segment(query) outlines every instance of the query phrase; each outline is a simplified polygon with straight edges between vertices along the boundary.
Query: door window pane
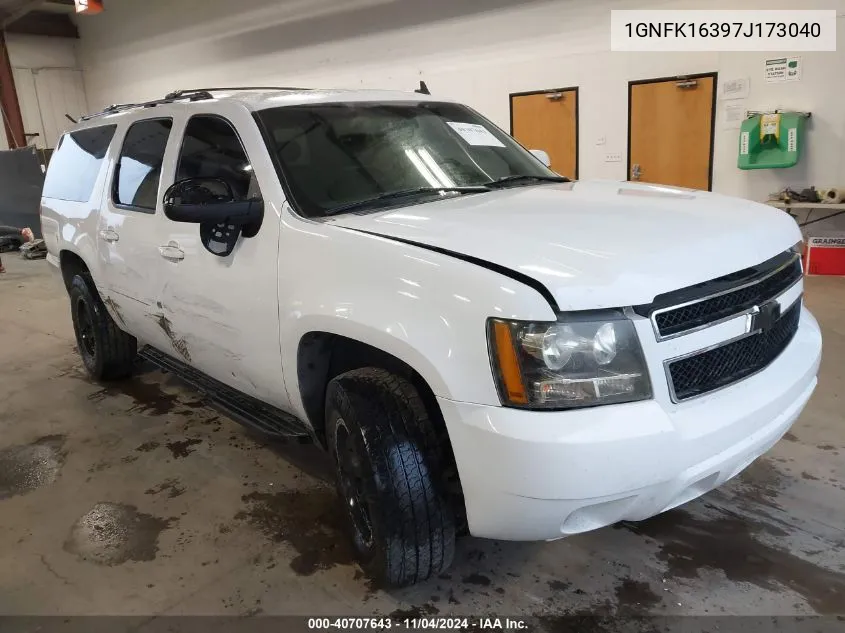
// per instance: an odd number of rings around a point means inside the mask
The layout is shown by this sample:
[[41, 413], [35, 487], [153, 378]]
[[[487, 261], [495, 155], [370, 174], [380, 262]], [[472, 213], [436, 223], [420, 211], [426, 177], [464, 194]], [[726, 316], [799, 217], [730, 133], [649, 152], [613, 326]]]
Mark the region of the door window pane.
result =
[[147, 210], [155, 210], [158, 198], [159, 181], [164, 154], [172, 125], [172, 119], [155, 119], [136, 122], [128, 129], [121, 152], [114, 185], [114, 201], [119, 204]]
[[231, 186], [236, 200], [243, 200], [260, 197], [260, 191], [249, 160], [238, 136], [230, 123], [220, 117], [207, 115], [199, 115], [191, 118], [187, 124], [177, 170], [177, 181], [189, 178], [220, 178]]

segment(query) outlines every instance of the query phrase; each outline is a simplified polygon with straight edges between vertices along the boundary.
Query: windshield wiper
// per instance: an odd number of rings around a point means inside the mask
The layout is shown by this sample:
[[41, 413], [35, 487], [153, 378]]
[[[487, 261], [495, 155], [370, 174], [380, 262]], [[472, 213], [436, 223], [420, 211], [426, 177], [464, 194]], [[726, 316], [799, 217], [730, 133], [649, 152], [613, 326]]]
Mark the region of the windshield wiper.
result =
[[481, 193], [490, 191], [490, 188], [486, 185], [470, 186], [434, 187], [420, 187], [416, 188], [384, 193], [374, 197], [345, 204], [327, 210], [323, 216], [329, 216], [361, 208], [384, 201], [419, 195], [428, 195], [446, 192], [469, 193]]
[[569, 178], [561, 176], [547, 176], [525, 175], [509, 175], [487, 183], [485, 183], [485, 186], [493, 188], [514, 183], [518, 183], [527, 181], [544, 182], [555, 182], [559, 183], [572, 182]]

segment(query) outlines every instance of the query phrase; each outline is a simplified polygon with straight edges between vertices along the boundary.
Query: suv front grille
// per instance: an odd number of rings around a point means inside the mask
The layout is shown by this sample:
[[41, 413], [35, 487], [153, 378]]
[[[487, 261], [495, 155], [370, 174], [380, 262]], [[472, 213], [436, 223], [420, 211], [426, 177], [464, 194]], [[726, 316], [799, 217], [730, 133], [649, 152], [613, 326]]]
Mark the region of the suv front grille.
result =
[[721, 388], [743, 379], [763, 369], [775, 360], [789, 344], [798, 328], [802, 300], [798, 299], [768, 331], [762, 331], [702, 352], [673, 361], [667, 361], [667, 372], [673, 401], [678, 402]]
[[671, 337], [733, 316], [761, 304], [782, 293], [802, 277], [801, 259], [795, 258], [791, 263], [773, 271], [765, 271], [762, 279], [702, 300], [677, 307], [655, 312], [653, 318], [659, 337], [664, 338]]

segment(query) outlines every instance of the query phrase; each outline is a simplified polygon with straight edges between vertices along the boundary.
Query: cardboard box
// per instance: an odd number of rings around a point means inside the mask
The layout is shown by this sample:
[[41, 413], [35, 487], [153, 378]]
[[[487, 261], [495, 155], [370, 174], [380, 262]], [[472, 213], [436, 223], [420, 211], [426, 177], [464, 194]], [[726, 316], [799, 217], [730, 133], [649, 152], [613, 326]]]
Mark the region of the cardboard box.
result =
[[806, 275], [830, 275], [845, 276], [845, 233], [838, 233], [823, 236], [809, 237], [806, 244], [804, 256], [804, 270]]

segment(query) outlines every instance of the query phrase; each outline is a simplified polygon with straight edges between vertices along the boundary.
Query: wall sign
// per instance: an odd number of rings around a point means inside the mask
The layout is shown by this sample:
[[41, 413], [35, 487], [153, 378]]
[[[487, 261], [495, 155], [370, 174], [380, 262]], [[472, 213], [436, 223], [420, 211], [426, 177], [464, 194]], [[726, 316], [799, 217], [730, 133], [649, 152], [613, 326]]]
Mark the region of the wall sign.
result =
[[765, 61], [765, 78], [768, 83], [775, 83], [789, 81], [796, 81], [801, 79], [801, 72], [802, 66], [800, 57], [789, 57], [783, 58], [769, 59]]

